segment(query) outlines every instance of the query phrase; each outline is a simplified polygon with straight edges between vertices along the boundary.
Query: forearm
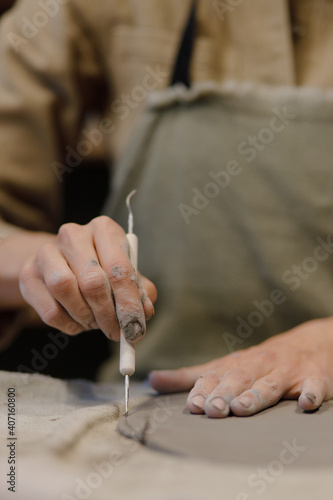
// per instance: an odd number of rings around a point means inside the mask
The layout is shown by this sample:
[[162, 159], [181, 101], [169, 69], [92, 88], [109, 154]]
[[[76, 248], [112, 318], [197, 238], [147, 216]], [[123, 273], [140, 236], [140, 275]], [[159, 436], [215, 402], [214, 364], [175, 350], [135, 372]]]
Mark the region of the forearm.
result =
[[17, 309], [26, 304], [19, 290], [19, 275], [23, 265], [35, 255], [40, 247], [55, 240], [55, 235], [48, 233], [21, 230], [14, 233], [1, 242], [0, 247], [0, 310]]

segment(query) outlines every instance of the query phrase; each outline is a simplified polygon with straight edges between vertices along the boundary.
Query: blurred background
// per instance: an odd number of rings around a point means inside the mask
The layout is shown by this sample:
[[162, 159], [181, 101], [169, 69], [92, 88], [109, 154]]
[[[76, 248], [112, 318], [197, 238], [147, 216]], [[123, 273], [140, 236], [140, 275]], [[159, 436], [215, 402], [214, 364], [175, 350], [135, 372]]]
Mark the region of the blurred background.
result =
[[4, 13], [7, 10], [14, 4], [14, 0], [1, 0], [0, 3], [0, 14]]

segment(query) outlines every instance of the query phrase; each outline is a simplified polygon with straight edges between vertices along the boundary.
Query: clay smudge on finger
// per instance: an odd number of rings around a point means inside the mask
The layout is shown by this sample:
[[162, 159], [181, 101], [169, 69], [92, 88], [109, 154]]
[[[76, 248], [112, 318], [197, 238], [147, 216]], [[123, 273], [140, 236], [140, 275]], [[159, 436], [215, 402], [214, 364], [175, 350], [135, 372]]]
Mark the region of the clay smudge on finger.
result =
[[306, 393], [305, 396], [310, 400], [312, 404], [316, 404], [317, 400], [316, 396], [312, 393]]
[[133, 304], [131, 297], [128, 297], [127, 304], [120, 306], [116, 301], [116, 312], [119, 324], [121, 329], [124, 333], [126, 340], [130, 342], [135, 342], [139, 340], [144, 336], [146, 328], [145, 316], [142, 304], [139, 299], [137, 304]]
[[138, 289], [140, 289], [140, 287], [138, 279], [136, 274], [134, 270], [133, 268], [133, 270], [134, 272], [130, 278], [131, 280], [132, 281], [136, 283]]
[[139, 286], [136, 274], [134, 269], [132, 267], [133, 271], [133, 274], [127, 274], [123, 268], [121, 266], [115, 265], [112, 269], [112, 276], [116, 278], [121, 279], [119, 278], [129, 277], [131, 281], [136, 281], [138, 288]]
[[85, 262], [85, 268], [81, 271], [79, 272], [79, 276], [84, 276], [87, 271], [88, 269], [89, 271], [89, 267], [94, 266], [96, 266], [95, 267], [100, 265], [98, 261], [96, 259], [92, 258], [93, 259], [87, 259]]
[[133, 342], [137, 341], [143, 337], [145, 333], [145, 329], [143, 325], [142, 325], [137, 321], [131, 321], [131, 322], [127, 324], [124, 328], [124, 333], [125, 337], [128, 342]]
[[121, 266], [116, 265], [112, 267], [112, 276], [117, 278], [121, 278], [125, 276], [125, 274], [126, 274]]

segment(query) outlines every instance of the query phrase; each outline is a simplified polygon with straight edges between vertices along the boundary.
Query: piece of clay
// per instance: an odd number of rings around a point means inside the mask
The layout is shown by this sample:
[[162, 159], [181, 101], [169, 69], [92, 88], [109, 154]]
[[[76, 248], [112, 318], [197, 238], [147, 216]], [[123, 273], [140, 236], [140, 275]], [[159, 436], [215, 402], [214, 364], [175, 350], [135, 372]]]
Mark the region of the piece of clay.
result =
[[293, 467], [317, 467], [333, 465], [333, 434], [332, 430], [333, 408], [333, 401], [326, 402], [315, 412], [303, 412], [297, 405], [297, 401], [282, 401], [273, 407], [249, 417], [230, 416], [223, 419], [211, 419], [204, 415], [192, 415], [186, 407], [186, 394], [174, 394], [154, 397], [134, 408], [127, 417], [122, 417], [118, 423], [118, 430], [124, 435], [154, 449], [173, 454], [204, 458], [242, 465], [266, 466], [272, 461], [278, 461], [284, 466]]

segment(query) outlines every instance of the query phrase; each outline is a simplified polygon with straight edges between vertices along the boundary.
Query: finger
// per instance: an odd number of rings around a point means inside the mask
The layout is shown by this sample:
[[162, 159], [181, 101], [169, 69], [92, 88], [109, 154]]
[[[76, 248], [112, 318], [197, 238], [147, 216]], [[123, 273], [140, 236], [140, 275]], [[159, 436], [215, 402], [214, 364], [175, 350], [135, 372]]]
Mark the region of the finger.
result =
[[146, 320], [149, 320], [154, 314], [154, 307], [153, 302], [155, 302], [157, 297], [157, 292], [155, 287], [151, 281], [150, 281], [139, 273], [138, 272], [139, 293], [144, 310]]
[[289, 386], [290, 382], [285, 375], [278, 370], [273, 370], [270, 374], [257, 380], [253, 385], [251, 389], [245, 391], [238, 397], [232, 400], [230, 404], [230, 408], [233, 414], [239, 416], [246, 416], [254, 414], [277, 403], [285, 393]]
[[130, 262], [128, 254], [128, 243], [124, 231], [110, 219], [107, 217], [99, 217], [94, 227], [94, 241], [98, 257], [102, 267], [105, 271], [110, 284], [116, 306], [117, 317], [121, 328], [124, 332], [126, 338], [131, 342], [135, 342], [141, 339], [145, 333], [145, 315], [139, 292], [136, 274]]
[[325, 383], [321, 380], [314, 377], [310, 377], [305, 380], [303, 384], [301, 393], [298, 400], [298, 404], [300, 408], [306, 411], [313, 410], [319, 408], [325, 398], [326, 394], [326, 387]]
[[60, 250], [77, 279], [79, 290], [84, 299], [88, 304], [99, 327], [106, 335], [109, 339], [119, 340], [120, 336], [119, 325], [112, 295], [111, 288], [107, 275], [101, 266], [96, 252], [91, 229], [74, 224], [66, 224], [60, 228], [58, 235], [58, 243]]
[[253, 362], [251, 363], [247, 363], [245, 367], [240, 366], [226, 372], [218, 384], [206, 399], [204, 406], [205, 413], [210, 417], [219, 418], [227, 416], [230, 412], [230, 404], [232, 400], [248, 389], [252, 387], [255, 382], [265, 371], [265, 367], [261, 364]]
[[238, 364], [240, 356], [235, 356], [233, 352], [231, 355], [228, 355], [223, 358], [213, 360], [207, 363], [202, 364], [189, 367], [185, 367], [174, 370], [164, 370], [152, 371], [149, 376], [149, 381], [152, 387], [160, 392], [164, 393], [188, 391], [188, 390], [192, 389], [197, 380], [204, 374], [213, 371], [221, 375]]
[[76, 278], [69, 266], [57, 247], [53, 243], [42, 247], [37, 253], [36, 262], [40, 275], [44, 277], [45, 284], [50, 293], [63, 307], [72, 318], [86, 330], [99, 328], [90, 307], [81, 295]]
[[147, 321], [153, 317], [155, 312], [154, 306], [153, 305], [145, 290], [140, 288], [139, 287], [139, 292], [144, 311], [145, 317]]
[[211, 393], [218, 385], [220, 381], [219, 375], [214, 371], [203, 374], [196, 382], [195, 385], [189, 394], [186, 402], [187, 406], [192, 413], [204, 413], [204, 409], [205, 403], [207, 398]]
[[70, 335], [75, 335], [83, 331], [85, 329], [71, 317], [67, 312], [51, 295], [45, 285], [44, 281], [36, 271], [32, 263], [24, 267], [20, 275], [20, 282], [19, 284], [21, 293], [24, 299], [34, 308], [41, 318], [43, 322], [50, 326], [58, 329]]
[[145, 291], [147, 295], [153, 304], [156, 302], [157, 298], [157, 290], [155, 286], [152, 281], [151, 281], [140, 273], [139, 271], [138, 273], [138, 280], [140, 285]]
[[149, 374], [148, 379], [151, 386], [156, 390], [162, 393], [181, 392], [190, 390], [201, 375], [205, 371], [204, 367], [207, 365], [197, 365], [199, 366], [185, 367], [174, 370], [163, 370], [153, 371]]
[[230, 404], [232, 400], [246, 390], [252, 387], [256, 380], [269, 373], [276, 359], [275, 354], [269, 351], [264, 351], [253, 348], [241, 352], [236, 360], [230, 356], [224, 358], [224, 363], [228, 362], [228, 367], [233, 363], [230, 370], [218, 371], [221, 376], [221, 380], [219, 384], [209, 396], [206, 400], [204, 408], [205, 412], [209, 417], [218, 418], [224, 417], [228, 415], [230, 411]]

